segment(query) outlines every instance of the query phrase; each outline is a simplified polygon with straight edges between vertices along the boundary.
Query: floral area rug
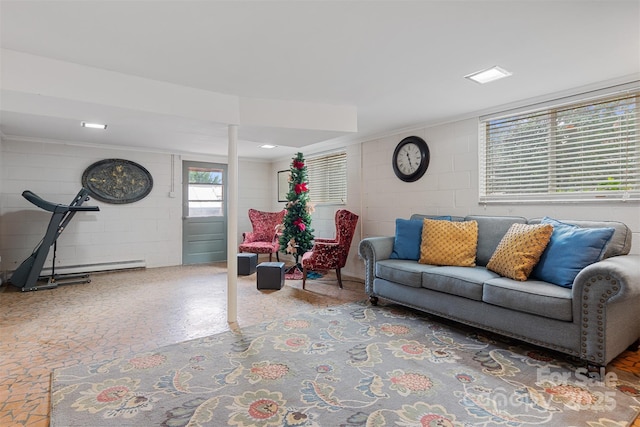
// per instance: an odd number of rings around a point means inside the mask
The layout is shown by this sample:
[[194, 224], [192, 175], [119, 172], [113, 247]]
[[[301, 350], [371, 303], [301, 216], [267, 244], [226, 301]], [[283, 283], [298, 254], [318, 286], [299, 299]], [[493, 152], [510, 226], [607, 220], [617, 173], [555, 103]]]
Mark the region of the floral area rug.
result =
[[629, 425], [640, 408], [640, 383], [623, 380], [610, 372], [602, 379], [590, 379], [579, 364], [573, 365], [570, 359], [519, 343], [499, 339], [476, 330], [449, 324], [397, 306], [375, 306], [355, 303], [336, 307], [319, 309], [272, 322], [198, 339], [92, 365], [72, 367], [53, 371], [51, 427], [72, 426], [311, 426], [377, 427], [384, 426], [528, 426], [532, 425], [612, 427]]
[[[303, 276], [303, 273], [301, 269], [294, 266], [286, 270], [285, 275], [285, 280], [302, 280]], [[307, 279], [318, 279], [323, 277], [323, 273], [312, 271], [308, 271], [307, 275]]]

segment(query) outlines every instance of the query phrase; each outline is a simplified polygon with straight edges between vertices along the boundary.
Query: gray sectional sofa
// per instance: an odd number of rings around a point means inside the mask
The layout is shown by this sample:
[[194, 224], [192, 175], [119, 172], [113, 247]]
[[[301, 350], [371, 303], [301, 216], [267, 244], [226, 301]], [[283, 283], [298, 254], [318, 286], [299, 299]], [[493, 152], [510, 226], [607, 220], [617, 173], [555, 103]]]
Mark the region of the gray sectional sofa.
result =
[[[389, 258], [394, 251], [394, 236], [364, 238], [359, 245], [359, 254], [365, 263], [365, 286], [371, 302], [377, 305], [378, 297], [429, 313], [571, 355], [582, 359], [593, 369], [600, 369], [640, 338], [640, 256], [629, 255], [632, 232], [624, 223], [609, 221], [560, 221], [583, 228], [614, 228], [613, 234], [604, 248], [600, 260], [585, 267], [576, 276], [571, 287], [565, 287], [530, 277], [524, 282], [503, 277], [485, 267], [505, 234], [513, 223], [536, 224], [541, 221], [517, 217], [495, 216], [470, 216], [466, 217], [451, 217], [451, 221], [478, 221], [476, 267], [440, 266], [422, 264], [412, 259]], [[437, 217], [414, 214], [410, 220], [420, 220]], [[565, 250], [576, 251], [580, 249], [572, 248]]]

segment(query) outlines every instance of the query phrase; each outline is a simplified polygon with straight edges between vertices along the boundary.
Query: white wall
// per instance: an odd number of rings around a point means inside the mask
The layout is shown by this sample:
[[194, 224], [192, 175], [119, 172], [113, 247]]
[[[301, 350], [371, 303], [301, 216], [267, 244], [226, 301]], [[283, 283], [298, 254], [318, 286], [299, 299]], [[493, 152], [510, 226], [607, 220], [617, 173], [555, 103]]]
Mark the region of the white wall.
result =
[[[584, 219], [621, 221], [628, 225], [633, 232], [631, 253], [640, 253], [640, 207], [637, 203], [551, 204], [483, 205], [479, 204], [478, 159], [478, 120], [475, 118], [436, 126], [426, 127], [366, 141], [347, 147], [348, 177], [348, 201], [346, 205], [318, 205], [312, 217], [312, 226], [317, 237], [331, 237], [335, 235], [333, 215], [337, 209], [346, 208], [359, 215], [358, 229], [351, 248], [348, 262], [343, 271], [345, 275], [364, 278], [364, 266], [357, 253], [358, 243], [362, 238], [374, 236], [394, 236], [396, 218], [408, 218], [414, 213], [442, 215], [511, 215], [529, 218], [548, 216], [560, 219]], [[412, 183], [403, 182], [396, 177], [392, 169], [391, 157], [396, 146], [402, 139], [411, 135], [421, 136], [429, 145], [431, 157], [429, 169], [421, 179]], [[289, 169], [291, 159], [272, 163], [271, 175], [275, 187], [277, 170]], [[302, 150], [306, 158], [312, 157], [322, 150]], [[283, 207], [284, 203], [273, 203], [272, 211]], [[277, 200], [276, 190], [274, 186], [272, 200]]]
[[[171, 155], [60, 144], [16, 141], [5, 138], [0, 143], [0, 250], [2, 271], [13, 270], [27, 257], [44, 234], [50, 215], [32, 205], [21, 196], [22, 191], [29, 189], [47, 200], [68, 204], [80, 188], [82, 171], [93, 162], [107, 158], [124, 158], [141, 164], [150, 171], [154, 179], [154, 189], [147, 198], [129, 205], [110, 205], [92, 200], [88, 203], [100, 206], [100, 213], [78, 213], [58, 241], [58, 257], [60, 266], [143, 259], [149, 268], [181, 264], [181, 160], [189, 160], [225, 163], [227, 159], [174, 155], [174, 198], [167, 197], [171, 187]], [[395, 234], [395, 218], [407, 218], [413, 213], [464, 215], [516, 215], [531, 218], [546, 215], [560, 219], [606, 219], [625, 222], [634, 231], [632, 253], [640, 253], [640, 207], [637, 203], [482, 205], [478, 203], [477, 119], [462, 121], [400, 133], [347, 146], [348, 200], [346, 205], [318, 205], [311, 221], [317, 237], [335, 236], [334, 215], [336, 210], [346, 208], [360, 216], [344, 275], [363, 278], [363, 264], [357, 254], [358, 242], [365, 237]], [[277, 171], [289, 169], [291, 158], [286, 158], [272, 163], [244, 160], [239, 161], [238, 242], [242, 232], [252, 230], [247, 214], [249, 208], [274, 211], [284, 208], [285, 203], [277, 202]], [[398, 142], [408, 135], [417, 135], [429, 142], [431, 162], [426, 175], [415, 183], [405, 183], [396, 178], [391, 167], [391, 156]], [[301, 151], [308, 158], [324, 151], [317, 148]]]
[[248, 215], [248, 210], [251, 208], [264, 211], [278, 210], [273, 208], [273, 203], [277, 198], [276, 180], [272, 177], [271, 170], [271, 163], [266, 162], [248, 161], [239, 160], [239, 166], [238, 181], [239, 189], [238, 212], [238, 243], [242, 243], [242, 233], [253, 230]]
[[[108, 158], [122, 158], [136, 162], [148, 169], [154, 180], [153, 190], [147, 197], [135, 203], [120, 205], [103, 203], [93, 199], [84, 204], [100, 206], [100, 212], [78, 212], [57, 240], [57, 266], [92, 265], [100, 263], [142, 260], [150, 267], [180, 265], [182, 261], [182, 209], [181, 160], [189, 160], [226, 163], [226, 159], [191, 156], [187, 158], [175, 155], [52, 143], [16, 141], [5, 138], [2, 144], [0, 166], [1, 185], [0, 212], [1, 218], [0, 235], [3, 272], [12, 271], [31, 253], [45, 233], [50, 217], [49, 213], [34, 206], [20, 195], [25, 190], [30, 190], [44, 199], [57, 203], [68, 204], [81, 188], [82, 173], [91, 163]], [[247, 226], [251, 229], [246, 213], [247, 206], [265, 209], [270, 208], [270, 163], [241, 161], [239, 163], [239, 237]], [[44, 268], [51, 267], [52, 250]], [[175, 197], [169, 197], [169, 192], [173, 189]]]
[[[621, 221], [627, 224], [633, 232], [633, 242], [632, 253], [640, 253], [640, 205], [636, 203], [620, 203], [528, 204], [480, 205], [478, 194], [478, 135], [477, 118], [425, 128], [369, 141], [362, 144], [363, 162], [362, 179], [364, 183], [362, 199], [363, 236], [394, 235], [396, 218], [407, 218], [413, 213], [466, 216], [470, 214], [487, 215], [512, 215], [530, 218], [549, 216], [558, 219], [584, 219]], [[429, 145], [431, 157], [429, 169], [421, 179], [413, 183], [405, 183], [396, 178], [391, 167], [391, 157], [396, 146], [405, 136], [416, 135], [422, 137]]]

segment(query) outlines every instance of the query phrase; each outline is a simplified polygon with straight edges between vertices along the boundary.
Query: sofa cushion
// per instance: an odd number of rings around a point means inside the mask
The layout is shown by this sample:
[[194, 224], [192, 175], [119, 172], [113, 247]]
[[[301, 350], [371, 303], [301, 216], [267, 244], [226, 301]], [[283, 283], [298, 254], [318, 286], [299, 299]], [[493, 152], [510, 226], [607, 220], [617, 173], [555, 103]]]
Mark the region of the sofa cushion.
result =
[[529, 224], [513, 224], [501, 240], [493, 255], [487, 265], [487, 269], [509, 278], [521, 281], [525, 281], [528, 277], [536, 264], [537, 264], [542, 253], [548, 244], [553, 230], [553, 226], [549, 224], [527, 225]]
[[423, 219], [422, 239], [419, 262], [422, 264], [437, 265], [446, 265], [470, 267], [475, 266], [475, 257], [477, 245], [478, 234], [477, 223], [474, 221], [456, 222], [440, 220]]
[[530, 313], [550, 318], [566, 321], [572, 321], [572, 290], [541, 281], [529, 280], [525, 283], [507, 278], [495, 278], [484, 282], [482, 301], [491, 304], [518, 311]]
[[418, 288], [421, 287], [422, 281], [422, 273], [436, 266], [425, 265], [409, 260], [388, 259], [386, 260], [381, 260], [376, 262], [375, 267], [375, 276], [386, 280], [404, 285]]
[[[616, 221], [600, 221], [578, 220], [569, 220], [561, 219], [562, 222], [567, 224], [574, 225], [583, 228], [612, 228], [615, 230], [612, 237], [606, 246], [603, 254], [602, 259], [606, 259], [613, 256], [626, 255], [630, 253], [632, 238], [632, 232], [626, 224]], [[527, 223], [532, 224], [536, 224], [541, 222], [540, 218], [532, 219]]]
[[564, 287], [572, 287], [574, 279], [581, 270], [587, 266], [602, 259], [605, 248], [614, 232], [614, 228], [583, 228], [546, 217], [540, 221], [544, 224], [551, 224], [554, 228], [549, 244], [542, 254], [538, 263], [532, 272], [532, 277]]
[[499, 275], [490, 271], [483, 267], [473, 267], [443, 266], [430, 269], [422, 273], [422, 287], [433, 290], [447, 293], [479, 301], [482, 301], [483, 287], [483, 283], [488, 280], [499, 277]]
[[527, 218], [512, 216], [493, 216], [473, 215], [465, 217], [465, 221], [476, 221], [478, 224], [478, 241], [476, 257], [476, 264], [480, 266], [486, 266], [502, 238], [506, 233], [512, 224], [516, 223], [527, 224]]
[[[420, 257], [420, 248], [422, 236], [423, 220], [408, 220], [398, 218], [396, 221], [396, 229], [394, 241], [393, 251], [390, 256], [391, 259], [405, 259], [417, 261]], [[432, 219], [451, 220], [451, 216], [439, 216]]]

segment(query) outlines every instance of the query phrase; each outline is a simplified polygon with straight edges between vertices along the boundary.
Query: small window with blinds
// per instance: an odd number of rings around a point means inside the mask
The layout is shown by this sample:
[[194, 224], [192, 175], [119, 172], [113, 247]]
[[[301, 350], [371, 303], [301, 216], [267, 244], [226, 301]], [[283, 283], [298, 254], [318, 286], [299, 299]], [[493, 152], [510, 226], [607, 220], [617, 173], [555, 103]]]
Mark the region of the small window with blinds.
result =
[[481, 118], [479, 155], [480, 163], [480, 202], [524, 202], [622, 200], [640, 200], [640, 92], [636, 89], [626, 93], [534, 111], [506, 116]]
[[311, 201], [315, 203], [340, 204], [346, 204], [347, 192], [347, 163], [346, 152], [337, 152], [316, 157], [306, 159]]

